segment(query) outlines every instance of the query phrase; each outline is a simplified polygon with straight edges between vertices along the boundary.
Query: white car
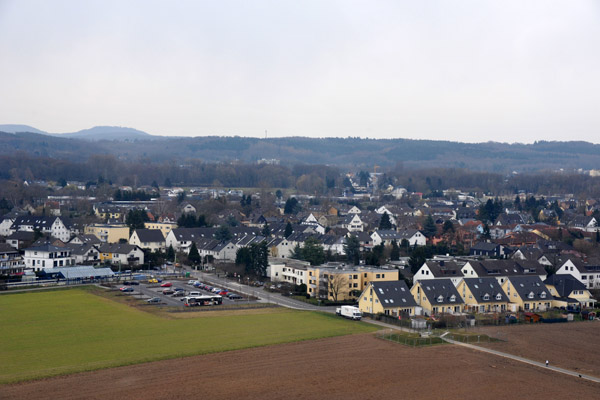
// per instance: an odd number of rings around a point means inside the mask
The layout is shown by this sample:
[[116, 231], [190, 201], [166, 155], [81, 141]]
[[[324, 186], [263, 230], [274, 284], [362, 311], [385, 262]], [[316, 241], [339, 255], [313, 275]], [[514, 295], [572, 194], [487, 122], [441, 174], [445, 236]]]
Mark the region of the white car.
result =
[[199, 281], [194, 280], [190, 280], [186, 283], [189, 285], [193, 285], [197, 282]]

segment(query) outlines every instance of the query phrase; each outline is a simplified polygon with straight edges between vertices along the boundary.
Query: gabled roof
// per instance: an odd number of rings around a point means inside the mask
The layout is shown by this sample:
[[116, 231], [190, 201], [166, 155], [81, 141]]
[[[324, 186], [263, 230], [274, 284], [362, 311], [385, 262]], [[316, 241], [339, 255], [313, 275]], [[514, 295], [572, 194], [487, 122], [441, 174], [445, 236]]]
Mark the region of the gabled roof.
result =
[[102, 253], [128, 254], [133, 251], [140, 248], [135, 245], [116, 243], [105, 243], [98, 247], [98, 250]]
[[[375, 281], [370, 284], [381, 305], [385, 308], [391, 308], [404, 307], [408, 308], [417, 306], [413, 296], [410, 291], [405, 281], [401, 280], [402, 281], [385, 281], [379, 282]], [[368, 286], [366, 290], [371, 290]]]
[[546, 279], [544, 282], [545, 284], [552, 285], [556, 288], [558, 296], [564, 298], [568, 297], [574, 290], [587, 290], [584, 284], [571, 275], [569, 274], [559, 274], [561, 275], [554, 274]]
[[71, 255], [76, 256], [82, 256], [87, 254], [90, 250], [94, 250], [97, 252], [98, 250], [93, 243], [85, 243], [81, 245], [75, 244], [67, 244], [66, 247], [67, 248], [71, 250]]
[[462, 268], [465, 264], [464, 262], [446, 261], [439, 261], [429, 260], [425, 263], [435, 278], [441, 278], [460, 277], [464, 276]]
[[532, 276], [547, 275], [544, 266], [534, 261], [522, 260], [483, 260], [479, 261], [470, 261], [468, 262], [475, 271], [479, 277], [494, 276], [523, 276], [530, 275]]
[[50, 217], [42, 216], [36, 216], [29, 215], [25, 216], [20, 216], [16, 218], [10, 229], [19, 230], [22, 225], [29, 226], [33, 226], [34, 229], [47, 230], [51, 229], [52, 226], [55, 221], [61, 218], [54, 216]]
[[[508, 302], [509, 300], [500, 286], [496, 278], [490, 277], [486, 277], [482, 278], [465, 278], [464, 281], [478, 303], [495, 302]], [[466, 303], [467, 299], [465, 299]]]
[[441, 305], [455, 305], [462, 304], [463, 300], [450, 279], [433, 279], [429, 280], [420, 280], [415, 285], [420, 285], [421, 291], [428, 299], [432, 306]]
[[66, 252], [64, 251], [70, 252], [70, 249], [63, 247], [58, 247], [51, 244], [44, 244], [40, 246], [31, 247], [24, 249], [27, 251], [31, 251], [46, 252], [50, 253], [51, 252]]
[[500, 245], [495, 243], [487, 242], [479, 242], [474, 244], [471, 248], [471, 250], [484, 251], [495, 251]]
[[35, 233], [30, 231], [16, 231], [7, 237], [6, 240], [30, 241], [34, 241], [33, 240], [35, 236]]
[[157, 229], [136, 229], [135, 231], [141, 243], [160, 243], [165, 242], [164, 236], [161, 230]]
[[524, 276], [514, 276], [508, 278], [510, 282], [523, 301], [547, 301], [552, 300], [552, 296], [542, 280], [539, 276], [526, 277]]
[[19, 251], [7, 243], [0, 243], [0, 254], [7, 254], [11, 253], [11, 254], [15, 253], [18, 254], [19, 252]]

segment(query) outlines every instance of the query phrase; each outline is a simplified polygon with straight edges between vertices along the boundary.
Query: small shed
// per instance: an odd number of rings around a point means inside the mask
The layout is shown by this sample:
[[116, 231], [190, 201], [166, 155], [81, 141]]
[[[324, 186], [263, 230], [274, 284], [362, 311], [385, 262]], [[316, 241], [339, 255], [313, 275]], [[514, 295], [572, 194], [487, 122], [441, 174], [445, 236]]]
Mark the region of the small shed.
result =
[[525, 312], [524, 314], [524, 318], [525, 322], [533, 323], [537, 323], [541, 321], [542, 316], [538, 314], [530, 312]]

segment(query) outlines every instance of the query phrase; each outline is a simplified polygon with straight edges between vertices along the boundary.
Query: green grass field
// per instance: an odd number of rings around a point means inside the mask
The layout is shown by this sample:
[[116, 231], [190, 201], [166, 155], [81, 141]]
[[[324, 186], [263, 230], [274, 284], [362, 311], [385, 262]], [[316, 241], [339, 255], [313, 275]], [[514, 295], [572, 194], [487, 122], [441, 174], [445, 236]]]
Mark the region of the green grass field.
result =
[[224, 315], [185, 319], [167, 318], [92, 294], [83, 288], [0, 295], [0, 384], [70, 373], [149, 361], [303, 340], [374, 331], [375, 327], [316, 312], [303, 312], [287, 310], [249, 315]]

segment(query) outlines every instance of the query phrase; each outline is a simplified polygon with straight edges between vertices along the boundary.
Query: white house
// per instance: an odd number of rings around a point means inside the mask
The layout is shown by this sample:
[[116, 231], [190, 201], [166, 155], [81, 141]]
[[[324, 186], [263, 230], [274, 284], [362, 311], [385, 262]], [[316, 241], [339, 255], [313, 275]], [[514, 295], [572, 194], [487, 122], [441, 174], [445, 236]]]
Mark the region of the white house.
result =
[[600, 265], [597, 263], [585, 263], [581, 260], [576, 258], [569, 258], [561, 264], [555, 273], [558, 275], [569, 274], [585, 285], [586, 289], [600, 289]]
[[161, 230], [155, 229], [136, 229], [132, 234], [129, 240], [129, 244], [136, 245], [144, 249], [149, 250], [153, 252], [164, 251], [165, 249], [165, 239]]
[[398, 231], [390, 230], [378, 230], [372, 233], [371, 237], [373, 241], [373, 245], [376, 246], [382, 244], [389, 246], [395, 240], [399, 246], [402, 240], [407, 240], [411, 246], [426, 246], [426, 238], [424, 234], [417, 230], [413, 229], [407, 229], [405, 230]]
[[341, 227], [346, 229], [351, 232], [362, 232], [364, 229], [364, 224], [358, 214], [349, 214], [344, 220], [342, 223]]
[[75, 265], [75, 259], [71, 255], [71, 250], [68, 248], [54, 246], [50, 244], [45, 244], [45, 245], [33, 247], [25, 249], [24, 259], [26, 268], [30, 268], [36, 271], [40, 271], [44, 268], [70, 266]]
[[37, 230], [44, 234], [48, 234], [55, 238], [59, 239], [65, 243], [69, 241], [71, 234], [70, 230], [63, 222], [60, 217], [53, 217], [33, 216], [30, 215], [26, 216], [21, 216], [16, 218], [10, 229], [10, 234], [19, 231], [33, 232]]

